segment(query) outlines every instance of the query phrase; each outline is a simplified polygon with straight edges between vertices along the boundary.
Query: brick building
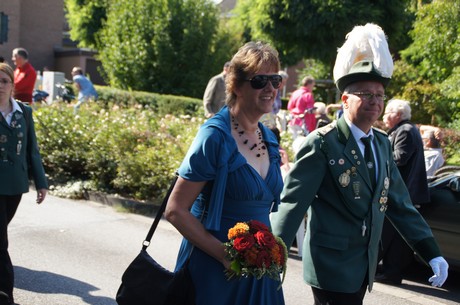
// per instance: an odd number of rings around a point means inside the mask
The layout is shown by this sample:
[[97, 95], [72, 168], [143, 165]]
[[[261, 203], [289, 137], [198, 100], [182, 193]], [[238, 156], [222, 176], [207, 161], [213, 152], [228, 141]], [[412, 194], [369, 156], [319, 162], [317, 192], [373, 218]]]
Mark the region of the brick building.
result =
[[17, 47], [22, 47], [28, 50], [30, 63], [34, 66], [36, 70], [43, 71], [45, 67], [52, 71], [59, 71], [64, 72], [67, 79], [71, 79], [70, 72], [73, 66], [81, 66], [86, 73], [89, 74], [93, 82], [97, 84], [104, 84], [97, 69], [100, 63], [95, 60], [93, 56], [96, 52], [89, 50], [77, 48], [75, 44], [65, 37], [65, 30], [67, 25], [64, 13], [64, 0], [0, 0], [0, 56], [4, 57], [7, 63], [14, 66], [11, 60], [11, 54], [13, 49]]

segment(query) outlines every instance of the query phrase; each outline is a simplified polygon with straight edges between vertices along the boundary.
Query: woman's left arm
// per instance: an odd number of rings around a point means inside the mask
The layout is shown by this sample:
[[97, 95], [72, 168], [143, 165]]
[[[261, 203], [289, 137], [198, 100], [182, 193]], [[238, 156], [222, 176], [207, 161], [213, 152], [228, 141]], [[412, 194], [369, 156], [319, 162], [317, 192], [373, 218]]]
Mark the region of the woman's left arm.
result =
[[182, 235], [194, 245], [223, 264], [228, 270], [230, 263], [226, 258], [225, 248], [222, 242], [208, 232], [200, 221], [194, 215], [190, 213], [190, 208], [207, 182], [205, 181], [196, 182], [187, 180], [181, 177], [179, 177], [168, 201], [165, 212], [165, 217]]

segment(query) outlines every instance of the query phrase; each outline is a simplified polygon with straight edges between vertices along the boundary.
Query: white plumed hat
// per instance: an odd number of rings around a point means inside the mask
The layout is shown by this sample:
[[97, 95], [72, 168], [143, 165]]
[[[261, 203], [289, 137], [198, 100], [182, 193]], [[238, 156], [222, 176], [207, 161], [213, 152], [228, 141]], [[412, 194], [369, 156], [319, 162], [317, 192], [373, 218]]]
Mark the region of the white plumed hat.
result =
[[333, 73], [337, 87], [342, 93], [349, 84], [360, 81], [377, 81], [382, 83], [386, 87], [390, 81], [393, 71], [393, 62], [385, 35], [382, 29], [377, 25], [369, 23], [363, 26], [355, 26], [351, 32], [346, 35], [346, 40], [344, 44], [338, 51]]

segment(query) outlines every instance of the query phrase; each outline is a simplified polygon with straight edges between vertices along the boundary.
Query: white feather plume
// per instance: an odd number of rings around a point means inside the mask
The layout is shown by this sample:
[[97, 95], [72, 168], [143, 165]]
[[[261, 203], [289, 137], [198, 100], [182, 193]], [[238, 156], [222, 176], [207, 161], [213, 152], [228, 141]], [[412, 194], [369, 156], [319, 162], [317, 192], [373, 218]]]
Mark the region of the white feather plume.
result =
[[369, 23], [363, 26], [355, 26], [352, 31], [347, 34], [345, 43], [338, 51], [336, 60], [333, 72], [335, 81], [348, 74], [351, 67], [356, 63], [363, 60], [371, 60], [382, 75], [384, 77], [391, 78], [393, 71], [393, 62], [385, 35], [381, 27], [375, 24]]

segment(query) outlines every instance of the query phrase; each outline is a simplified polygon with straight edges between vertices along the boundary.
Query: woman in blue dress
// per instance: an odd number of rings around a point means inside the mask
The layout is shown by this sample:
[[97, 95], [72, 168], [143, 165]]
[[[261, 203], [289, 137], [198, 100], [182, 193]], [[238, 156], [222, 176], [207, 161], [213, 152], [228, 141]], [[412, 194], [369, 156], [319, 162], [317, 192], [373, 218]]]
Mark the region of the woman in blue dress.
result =
[[258, 280], [253, 277], [227, 279], [225, 272], [230, 266], [223, 243], [228, 241], [227, 234], [229, 229], [239, 222], [258, 220], [270, 226], [269, 215], [271, 211], [276, 211], [283, 184], [280, 169], [280, 159], [277, 141], [273, 133], [259, 122], [262, 115], [271, 111], [280, 84], [278, 52], [268, 45], [260, 42], [249, 42], [239, 49], [232, 59], [226, 79], [227, 104], [212, 118], [207, 121], [200, 129], [179, 169], [179, 178], [171, 194], [165, 213], [167, 220], [171, 222], [184, 237], [179, 253], [176, 269], [181, 268], [189, 258], [188, 266], [195, 286], [197, 305], [272, 305], [285, 304], [280, 282], [265, 276]]

